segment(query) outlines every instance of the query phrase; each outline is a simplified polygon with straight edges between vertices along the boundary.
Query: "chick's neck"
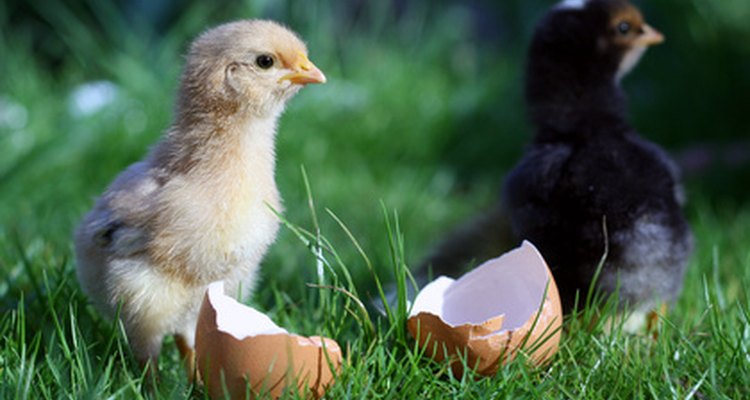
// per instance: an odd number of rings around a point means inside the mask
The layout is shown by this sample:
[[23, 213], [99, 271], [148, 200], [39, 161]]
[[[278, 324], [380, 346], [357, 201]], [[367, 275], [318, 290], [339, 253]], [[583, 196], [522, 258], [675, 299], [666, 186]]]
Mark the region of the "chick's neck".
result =
[[620, 135], [630, 130], [626, 109], [626, 98], [615, 78], [614, 68], [611, 72], [604, 69], [603, 65], [566, 65], [548, 60], [534, 60], [533, 55], [528, 64], [526, 83], [526, 103], [531, 121], [536, 127], [536, 141], [541, 142], [565, 140], [584, 140], [593, 136], [610, 135]]
[[616, 75], [626, 49], [613, 44], [606, 33], [608, 14], [595, 8], [583, 12], [554, 10], [545, 17], [537, 27], [529, 49], [526, 67], [525, 96], [527, 111], [531, 121], [537, 129], [536, 142], [585, 140], [594, 136], [609, 135], [621, 135], [630, 130], [627, 114], [626, 98], [620, 86]]
[[257, 172], [272, 176], [275, 165], [275, 139], [277, 122], [282, 110], [267, 116], [258, 116], [244, 105], [227, 103], [221, 104], [216, 103], [212, 106], [194, 107], [183, 109], [178, 106], [176, 121], [169, 130], [165, 138], [154, 150], [151, 161], [170, 173], [180, 174], [221, 172], [231, 163], [251, 163], [258, 166]]

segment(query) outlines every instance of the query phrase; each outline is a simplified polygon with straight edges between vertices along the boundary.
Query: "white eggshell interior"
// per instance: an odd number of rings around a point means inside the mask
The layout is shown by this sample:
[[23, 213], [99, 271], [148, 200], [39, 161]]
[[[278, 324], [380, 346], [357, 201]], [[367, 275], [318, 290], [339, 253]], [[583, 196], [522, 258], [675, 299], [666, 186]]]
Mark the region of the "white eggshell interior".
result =
[[421, 290], [414, 301], [414, 305], [411, 311], [410, 316], [416, 315], [420, 312], [427, 312], [436, 315], [442, 315], [444, 296], [445, 291], [456, 281], [453, 279], [445, 276], [441, 276], [428, 284]]
[[426, 286], [416, 297], [410, 316], [425, 312], [439, 316], [443, 321], [454, 327], [466, 324], [478, 325], [500, 315], [505, 315], [502, 330], [514, 330], [525, 324], [533, 313], [537, 311], [542, 303], [549, 278], [546, 263], [538, 251], [530, 242], [524, 241], [521, 246], [497, 258], [488, 261], [456, 280], [445, 277], [440, 277]]
[[216, 323], [218, 330], [230, 334], [240, 341], [248, 337], [264, 334], [268, 334], [289, 333], [284, 329], [279, 327], [267, 316], [253, 308], [242, 304], [230, 297], [225, 295], [223, 281], [211, 283], [208, 287], [208, 300], [213, 308], [216, 312]]

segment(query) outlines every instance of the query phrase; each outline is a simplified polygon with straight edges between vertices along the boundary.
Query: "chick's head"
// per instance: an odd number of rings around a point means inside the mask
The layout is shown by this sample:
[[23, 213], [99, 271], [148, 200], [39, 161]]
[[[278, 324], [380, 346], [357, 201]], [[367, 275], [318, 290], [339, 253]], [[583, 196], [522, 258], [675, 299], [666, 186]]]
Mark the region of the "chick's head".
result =
[[663, 35], [647, 24], [638, 8], [627, 0], [564, 0], [548, 14], [537, 29], [535, 42], [541, 57], [555, 60], [556, 64], [572, 67], [583, 73], [612, 78], [619, 80], [632, 69], [649, 46], [660, 43], [664, 40]]
[[628, 2], [619, 0], [603, 2], [608, 4], [607, 11], [609, 16], [605, 35], [600, 40], [599, 45], [604, 52], [610, 47], [621, 56], [616, 75], [618, 80], [630, 71], [638, 62], [649, 46], [664, 42], [664, 36], [645, 22], [644, 18], [638, 9]]
[[595, 21], [596, 37], [596, 48], [598, 53], [614, 61], [615, 68], [614, 72], [616, 81], [620, 79], [632, 70], [649, 46], [661, 43], [664, 39], [663, 35], [647, 24], [638, 8], [628, 1], [624, 0], [589, 0], [585, 2], [584, 12], [589, 12]]
[[311, 83], [325, 83], [326, 77], [308, 58], [306, 46], [295, 33], [274, 22], [261, 20], [242, 20], [221, 25], [202, 34], [191, 45], [183, 74], [178, 107], [183, 111], [221, 113], [230, 114], [245, 111], [259, 117], [270, 117], [282, 111], [285, 103], [305, 85]]

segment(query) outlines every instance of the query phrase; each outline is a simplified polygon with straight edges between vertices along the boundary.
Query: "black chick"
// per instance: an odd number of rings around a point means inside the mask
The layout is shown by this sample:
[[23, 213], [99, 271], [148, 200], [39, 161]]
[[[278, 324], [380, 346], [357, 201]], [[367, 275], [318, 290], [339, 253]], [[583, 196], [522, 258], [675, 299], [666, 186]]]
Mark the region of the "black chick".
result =
[[569, 311], [578, 291], [585, 291], [591, 283], [606, 247], [608, 252], [595, 288], [610, 295], [619, 287], [619, 301], [643, 311], [653, 310], [659, 304], [673, 302], [679, 294], [693, 242], [691, 231], [681, 211], [685, 200], [676, 165], [659, 146], [640, 137], [628, 121], [626, 99], [618, 81], [637, 63], [647, 47], [663, 41], [663, 36], [645, 23], [638, 9], [625, 0], [591, 0], [587, 1], [567, 1], [549, 11], [537, 27], [528, 54], [526, 74], [526, 101], [531, 120], [536, 129], [533, 145], [506, 179], [503, 202], [515, 234], [534, 243], [548, 260], [559, 287], [564, 306]]
[[[638, 9], [624, 0], [566, 0], [550, 10], [537, 27], [529, 50], [526, 71], [526, 105], [536, 132], [532, 146], [506, 179], [502, 201], [450, 234], [417, 269], [415, 276], [420, 286], [427, 281], [428, 272], [456, 276], [461, 270], [498, 255], [526, 238], [538, 247], [549, 263], [558, 285], [566, 313], [572, 309], [578, 292], [586, 293], [607, 247], [608, 254], [595, 288], [610, 295], [619, 287], [619, 300], [644, 312], [674, 300], [680, 292], [686, 265], [693, 246], [692, 234], [681, 210], [684, 198], [677, 167], [662, 149], [638, 136], [628, 121], [626, 98], [618, 82], [638, 61], [647, 47], [663, 40], [662, 35], [645, 23]], [[644, 321], [635, 318], [631, 330]]]

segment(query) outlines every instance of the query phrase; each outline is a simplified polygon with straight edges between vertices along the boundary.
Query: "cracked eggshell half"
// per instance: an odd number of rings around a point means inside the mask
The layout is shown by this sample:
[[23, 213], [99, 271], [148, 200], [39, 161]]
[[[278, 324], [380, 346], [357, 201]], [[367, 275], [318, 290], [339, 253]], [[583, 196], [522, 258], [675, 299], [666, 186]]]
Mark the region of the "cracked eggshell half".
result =
[[493, 375], [501, 364], [510, 361], [521, 351], [536, 365], [542, 364], [557, 352], [561, 333], [562, 310], [558, 289], [546, 263], [536, 248], [527, 240], [520, 247], [486, 262], [457, 280], [442, 276], [425, 286], [416, 297], [407, 324], [408, 330], [428, 356], [437, 361], [449, 360], [455, 373], [460, 375], [463, 371], [463, 366], [458, 354], [466, 355], [466, 365], [484, 375]]
[[307, 387], [315, 398], [321, 397], [332, 382], [341, 365], [342, 355], [340, 347], [334, 340], [315, 336], [309, 338], [289, 333], [275, 324], [269, 317], [250, 307], [243, 305], [232, 298], [224, 295], [223, 282], [214, 282], [208, 288], [200, 312], [196, 332], [196, 354], [199, 371], [210, 396], [214, 398], [224, 398], [226, 392], [233, 398], [246, 399], [247, 382], [255, 394], [265, 393], [276, 399], [296, 386], [301, 393]]

